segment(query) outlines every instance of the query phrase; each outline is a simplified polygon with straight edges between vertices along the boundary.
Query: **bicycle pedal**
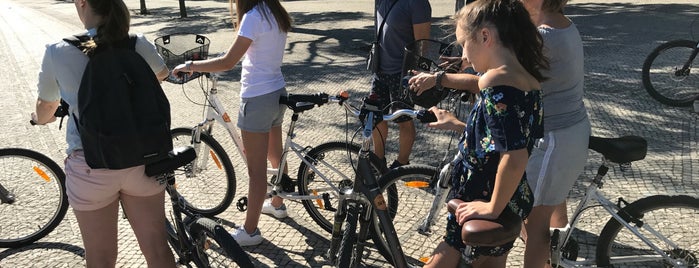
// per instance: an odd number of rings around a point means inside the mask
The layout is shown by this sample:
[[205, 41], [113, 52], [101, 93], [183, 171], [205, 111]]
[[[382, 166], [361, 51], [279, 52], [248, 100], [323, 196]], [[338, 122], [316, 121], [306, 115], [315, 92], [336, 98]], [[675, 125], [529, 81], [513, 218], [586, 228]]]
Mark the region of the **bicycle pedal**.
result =
[[295, 192], [295, 186], [294, 182], [287, 174], [283, 174], [282, 177], [281, 183], [282, 189], [284, 192], [291, 193]]
[[247, 210], [248, 204], [248, 198], [245, 196], [240, 198], [239, 199], [236, 204], [237, 209], [241, 212], [245, 212]]

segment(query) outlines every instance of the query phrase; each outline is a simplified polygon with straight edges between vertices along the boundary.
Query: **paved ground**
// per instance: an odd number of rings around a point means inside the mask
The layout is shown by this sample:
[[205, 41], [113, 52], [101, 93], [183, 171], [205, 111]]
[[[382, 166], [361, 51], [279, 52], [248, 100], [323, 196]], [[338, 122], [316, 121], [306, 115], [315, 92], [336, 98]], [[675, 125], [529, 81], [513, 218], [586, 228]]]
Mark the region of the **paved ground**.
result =
[[[650, 144], [647, 159], [636, 163], [631, 171], [623, 174], [616, 170], [611, 174], [622, 179], [608, 181], [604, 190], [612, 197], [623, 195], [631, 201], [646, 195], [682, 193], [698, 197], [699, 181], [699, 115], [688, 108], [673, 108], [661, 105], [647, 95], [640, 82], [640, 69], [646, 55], [661, 42], [679, 38], [690, 39], [690, 24], [699, 14], [699, 6], [695, 1], [625, 0], [612, 3], [605, 1], [579, 0], [570, 2], [567, 12], [578, 25], [585, 45], [586, 67], [586, 103], [593, 126], [593, 134], [606, 137], [637, 135], [645, 137]], [[0, 112], [3, 116], [0, 147], [22, 147], [41, 151], [62, 165], [65, 134], [56, 125], [33, 127], [26, 123], [35, 101], [36, 77], [45, 44], [80, 31], [80, 24], [70, 1], [52, 0], [0, 0], [0, 54], [3, 58], [0, 89]], [[367, 46], [371, 39], [373, 0], [326, 1], [299, 0], [283, 2], [295, 21], [286, 51], [284, 71], [289, 89], [295, 92], [305, 92], [349, 90], [356, 97], [368, 92], [369, 75], [362, 67]], [[287, 201], [292, 217], [281, 221], [263, 215], [260, 226], [266, 240], [261, 246], [248, 250], [260, 267], [312, 267], [329, 266], [321, 255], [329, 243], [329, 236], [314, 223], [299, 204]], [[211, 40], [210, 53], [225, 51], [234, 38], [226, 0], [205, 0], [187, 1], [189, 18], [180, 20], [176, 1], [147, 0], [151, 15], [135, 15], [139, 1], [126, 0], [133, 11], [133, 30], [145, 33], [151, 40], [166, 34], [185, 32], [206, 34]], [[0, 267], [78, 267], [83, 265], [81, 239], [74, 216], [70, 212], [54, 232], [34, 245], [18, 249], [0, 249]], [[344, 138], [344, 117], [339, 108], [324, 107], [307, 113], [298, 126], [300, 143], [312, 145]], [[174, 126], [190, 126], [198, 117], [199, 110], [186, 97], [198, 98], [198, 90], [193, 84], [183, 87], [167, 84], [165, 88], [173, 104]], [[444, 134], [422, 130], [412, 162], [434, 164], [447, 141]], [[126, 220], [120, 220], [119, 267], [146, 267]], [[433, 37], [444, 38], [450, 30], [449, 16], [453, 13], [453, 1], [436, 0], [432, 2], [434, 22]], [[224, 103], [232, 112], [237, 108], [239, 67], [225, 74], [220, 87]], [[607, 216], [595, 214], [582, 222], [584, 229], [577, 237], [594, 240]], [[594, 157], [569, 199], [571, 206], [579, 199], [597, 162]], [[236, 198], [246, 194], [247, 179], [239, 157], [233, 157], [239, 182]], [[510, 256], [509, 267], [521, 267], [522, 245], [518, 243]], [[231, 223], [241, 223], [243, 214], [232, 208], [219, 216]], [[374, 252], [367, 262], [367, 266], [388, 266]], [[234, 150], [229, 140], [219, 136], [229, 154]], [[699, 34], [699, 24], [694, 29], [695, 39]]]

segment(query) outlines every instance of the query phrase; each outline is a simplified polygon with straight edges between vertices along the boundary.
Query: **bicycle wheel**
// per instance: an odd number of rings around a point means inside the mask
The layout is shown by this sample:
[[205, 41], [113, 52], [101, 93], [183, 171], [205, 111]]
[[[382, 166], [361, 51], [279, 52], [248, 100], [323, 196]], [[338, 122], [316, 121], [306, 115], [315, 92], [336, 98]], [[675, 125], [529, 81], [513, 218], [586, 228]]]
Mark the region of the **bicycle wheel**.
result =
[[653, 98], [662, 103], [667, 105], [681, 107], [691, 105], [695, 99], [699, 98], [699, 73], [695, 72], [691, 72], [693, 62], [690, 62], [686, 69], [683, 65], [688, 61], [696, 48], [697, 42], [688, 40], [675, 40], [663, 44], [652, 51], [645, 60], [642, 71], [642, 78], [644, 87]]
[[355, 249], [357, 245], [357, 236], [358, 214], [359, 213], [357, 205], [353, 205], [348, 207], [345, 224], [344, 226], [343, 235], [338, 252], [337, 267], [345, 268], [350, 267], [350, 268], [357, 267], [359, 260], [357, 260], [358, 255]]
[[65, 174], [60, 166], [44, 155], [31, 150], [16, 148], [0, 149], [0, 166], [3, 171], [0, 177], [0, 247], [16, 248], [32, 243], [42, 238], [55, 229], [64, 217], [68, 208], [68, 204], [65, 186]]
[[[298, 169], [298, 190], [300, 195], [317, 195], [324, 196], [324, 199], [306, 200], [302, 202], [306, 210], [314, 221], [323, 229], [331, 234], [334, 218], [334, 214], [339, 204], [339, 194], [337, 190], [341, 187], [351, 187], [355, 178], [355, 171], [359, 157], [360, 145], [338, 141], [334, 141], [319, 145], [308, 152], [305, 159], [311, 163], [318, 172], [315, 171], [303, 161]], [[385, 166], [377, 159], [375, 155], [371, 154], [371, 163], [378, 175], [379, 170], [385, 170]], [[395, 198], [396, 193], [395, 186], [388, 189], [387, 193]], [[397, 205], [389, 202], [389, 206], [395, 207]], [[329, 182], [327, 182], [322, 178], [326, 178]]]
[[[636, 226], [638, 231], [667, 254], [676, 260], [684, 262], [686, 266], [681, 267], [697, 267], [699, 263], [699, 239], [696, 235], [696, 228], [699, 224], [699, 199], [687, 196], [671, 196], [655, 195], [638, 200], [619, 210], [618, 215], [627, 221], [632, 220], [631, 226]], [[596, 258], [598, 267], [674, 267], [628, 229], [623, 226], [612, 217], [607, 223], [603, 229], [598, 240]], [[671, 246], [669, 242], [661, 240], [656, 236], [649, 232], [650, 227], [661, 236], [670, 240], [677, 246]], [[633, 220], [640, 220], [635, 224]]]
[[198, 257], [194, 259], [195, 264], [200, 268], [209, 267], [234, 267], [233, 263], [240, 267], [254, 267], [248, 255], [229, 233], [220, 225], [213, 220], [208, 218], [200, 218], [195, 220], [189, 228], [190, 234], [195, 244]]
[[[212, 217], [226, 210], [230, 205], [234, 197], [236, 186], [235, 176], [233, 166], [227, 154], [219, 143], [212, 137], [204, 133], [200, 135], [201, 143], [196, 153], [197, 159], [184, 167], [185, 173], [176, 173], [177, 189], [180, 194], [187, 200], [186, 206], [192, 211], [207, 217]], [[173, 147], [188, 146], [192, 145], [192, 130], [189, 128], [177, 128], [172, 130], [173, 143]]]
[[[446, 227], [446, 221], [447, 209], [442, 209], [433, 213], [437, 213], [434, 219], [435, 223], [428, 232], [419, 231], [418, 227], [423, 223], [430, 209], [435, 196], [432, 185], [438, 181], [439, 169], [424, 165], [408, 165], [391, 170], [381, 178], [380, 184], [383, 192], [388, 187], [393, 186], [397, 187], [397, 200], [390, 200], [390, 195], [388, 202], [398, 204], [390, 213], [393, 217], [393, 222], [398, 239], [403, 250], [408, 264], [422, 266], [438, 244], [442, 241]], [[372, 237], [380, 253], [389, 261], [393, 263], [388, 244], [376, 216], [370, 225], [372, 233], [381, 233]]]

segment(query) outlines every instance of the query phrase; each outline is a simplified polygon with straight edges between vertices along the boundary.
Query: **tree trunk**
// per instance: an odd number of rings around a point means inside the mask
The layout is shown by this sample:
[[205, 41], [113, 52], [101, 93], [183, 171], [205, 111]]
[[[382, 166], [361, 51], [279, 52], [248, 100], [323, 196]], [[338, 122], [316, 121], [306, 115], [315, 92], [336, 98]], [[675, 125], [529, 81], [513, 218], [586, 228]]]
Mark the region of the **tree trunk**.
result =
[[149, 13], [146, 7], [146, 3], [145, 0], [140, 0], [140, 14], [143, 15], [149, 14]]
[[187, 17], [187, 14], [185, 4], [185, 0], [179, 0], [180, 15], [182, 19]]

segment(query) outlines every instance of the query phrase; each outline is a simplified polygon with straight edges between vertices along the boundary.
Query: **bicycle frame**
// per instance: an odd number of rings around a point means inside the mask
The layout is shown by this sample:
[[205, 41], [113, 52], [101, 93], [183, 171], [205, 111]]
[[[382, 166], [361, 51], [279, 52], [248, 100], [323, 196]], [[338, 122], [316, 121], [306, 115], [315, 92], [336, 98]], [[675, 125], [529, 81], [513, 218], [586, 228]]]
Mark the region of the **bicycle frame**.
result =
[[682, 68], [675, 71], [675, 75], [678, 76], [685, 76], [689, 75], [691, 65], [694, 60], [699, 52], [699, 42], [697, 42], [697, 45], [688, 59], [684, 64]]
[[[175, 233], [168, 233], [168, 240], [176, 236], [178, 246], [173, 248], [179, 258], [178, 263], [185, 265], [192, 261], [199, 267], [203, 263], [199, 263], [201, 259], [198, 252], [192, 242], [194, 238], [187, 234], [185, 226], [190, 224], [196, 220], [198, 216], [185, 208], [185, 199], [177, 192], [175, 185], [175, 178], [173, 176], [169, 178], [165, 178], [166, 187], [166, 191], [170, 197], [170, 201], [172, 204], [172, 215], [174, 224], [171, 228], [167, 228], [168, 232], [174, 231]], [[171, 225], [170, 221], [166, 221], [166, 224]], [[186, 216], [183, 220], [182, 214]], [[171, 244], [176, 244], [171, 241]]]
[[[206, 107], [205, 118], [193, 128], [193, 147], [198, 150], [201, 145], [200, 134], [203, 130], [208, 135], [212, 134], [214, 122], [217, 122], [224, 127], [232, 139], [235, 146], [243, 161], [246, 161], [245, 154], [245, 150], [241, 136], [237, 130], [237, 126], [232, 121], [225, 109], [222, 103], [217, 96], [217, 74], [210, 74], [206, 76], [211, 80], [212, 84], [206, 97]], [[302, 196], [297, 193], [289, 193], [283, 192], [278, 189], [284, 171], [287, 163], [287, 158], [290, 151], [310, 168], [319, 176], [337, 193], [341, 190], [335, 185], [324, 175], [305, 157], [308, 150], [308, 148], [294, 142], [295, 133], [294, 132], [299, 113], [295, 112], [292, 117], [283, 147], [280, 165], [278, 168], [267, 168], [267, 174], [274, 176], [270, 183], [274, 188], [268, 193], [268, 197], [279, 196], [285, 199], [296, 200], [305, 200], [322, 199], [322, 196], [314, 195], [306, 195]], [[320, 161], [323, 165], [339, 174], [344, 175], [330, 164], [323, 161]], [[205, 166], [207, 158], [203, 158], [201, 163]], [[350, 179], [346, 175], [343, 179]], [[197, 171], [197, 166], [192, 169]], [[305, 103], [309, 105], [314, 105], [311, 103]]]
[[[619, 198], [618, 205], [608, 199], [604, 195], [600, 190], [603, 185], [602, 179], [606, 174], [611, 164], [608, 160], [603, 158], [603, 163], [599, 168], [596, 175], [586, 190], [586, 193], [578, 204], [573, 214], [569, 231], [566, 233], [562, 243], [553, 250], [551, 254], [552, 257], [551, 262], [552, 266], [559, 265], [563, 267], [570, 267], [591, 266], [595, 265], [595, 259], [579, 261], [569, 260], [562, 257], [562, 250], [570, 241], [572, 232], [581, 218], [581, 214], [586, 208], [590, 207], [589, 203], [595, 202], [599, 204], [615, 219], [623, 226], [634, 234], [661, 256], [670, 263], [676, 261], [654, 244], [645, 236], [639, 232], [637, 227], [633, 226], [616, 213], [622, 209], [620, 203], [629, 204], [623, 198]], [[643, 258], [637, 257], [632, 257], [612, 260], [612, 264], [619, 263], [642, 262], [659, 258], [656, 256], [647, 256]], [[641, 227], [645, 229], [668, 244], [677, 247], [677, 245], [646, 224]]]

